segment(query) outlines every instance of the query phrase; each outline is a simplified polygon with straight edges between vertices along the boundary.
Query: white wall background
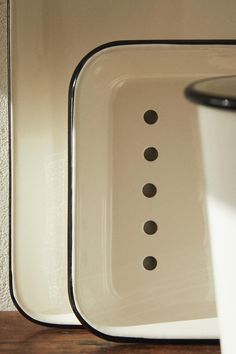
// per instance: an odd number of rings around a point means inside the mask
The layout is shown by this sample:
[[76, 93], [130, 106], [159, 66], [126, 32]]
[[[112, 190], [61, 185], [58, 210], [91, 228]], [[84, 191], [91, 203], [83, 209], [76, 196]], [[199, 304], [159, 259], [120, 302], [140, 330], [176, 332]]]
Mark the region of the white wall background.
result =
[[7, 103], [7, 11], [6, 0], [0, 0], [0, 311], [14, 310], [10, 297], [8, 285], [8, 126]]

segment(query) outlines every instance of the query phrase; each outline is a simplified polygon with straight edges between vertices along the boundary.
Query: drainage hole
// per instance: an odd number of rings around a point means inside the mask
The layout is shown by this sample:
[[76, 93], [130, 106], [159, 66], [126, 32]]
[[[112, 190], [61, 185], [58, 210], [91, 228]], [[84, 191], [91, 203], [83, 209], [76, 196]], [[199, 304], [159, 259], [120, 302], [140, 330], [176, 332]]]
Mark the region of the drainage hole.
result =
[[158, 229], [158, 227], [156, 223], [154, 221], [150, 220], [148, 221], [146, 221], [143, 227], [144, 232], [149, 235], [152, 235], [156, 233]]
[[147, 148], [146, 148], [144, 152], [144, 156], [147, 161], [152, 161], [156, 160], [158, 156], [158, 152], [156, 148], [154, 147], [149, 147]]
[[144, 121], [148, 124], [154, 124], [156, 123], [158, 119], [158, 115], [156, 111], [152, 110], [147, 110], [144, 114]]
[[157, 191], [157, 189], [155, 185], [151, 183], [148, 183], [144, 185], [142, 190], [145, 197], [146, 196], [148, 198], [154, 197], [156, 195]]
[[143, 262], [143, 266], [145, 269], [150, 271], [155, 269], [157, 266], [157, 261], [155, 257], [151, 256], [148, 256], [144, 258]]

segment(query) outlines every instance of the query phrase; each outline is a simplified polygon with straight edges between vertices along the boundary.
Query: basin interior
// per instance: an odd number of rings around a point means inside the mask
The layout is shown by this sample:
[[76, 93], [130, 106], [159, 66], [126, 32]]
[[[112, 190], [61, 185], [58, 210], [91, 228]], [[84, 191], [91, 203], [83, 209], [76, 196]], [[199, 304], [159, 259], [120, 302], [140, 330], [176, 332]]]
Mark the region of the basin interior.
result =
[[235, 46], [213, 45], [142, 45], [120, 45], [102, 50], [89, 59], [78, 74], [74, 95], [73, 129], [72, 134], [72, 251], [72, 283], [74, 300], [78, 311], [86, 321], [96, 328], [104, 326], [135, 326], [167, 322], [211, 318], [216, 315], [207, 226], [204, 201], [204, 186], [199, 131], [196, 116], [196, 107], [184, 99], [183, 90], [188, 83], [199, 78], [234, 73]]

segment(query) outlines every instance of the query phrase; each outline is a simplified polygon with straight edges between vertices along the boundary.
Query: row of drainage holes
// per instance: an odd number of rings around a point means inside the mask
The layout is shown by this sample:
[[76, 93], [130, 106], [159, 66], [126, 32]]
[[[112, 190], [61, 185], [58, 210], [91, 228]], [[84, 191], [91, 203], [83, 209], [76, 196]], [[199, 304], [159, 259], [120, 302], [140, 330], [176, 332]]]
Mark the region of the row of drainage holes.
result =
[[[157, 232], [158, 228], [157, 224], [154, 221], [150, 220], [146, 221], [143, 227], [145, 233], [149, 235], [153, 235]], [[157, 192], [156, 186], [155, 185], [151, 183], [146, 183], [148, 184], [145, 184], [142, 191], [143, 193], [147, 198], [151, 198], [155, 196]], [[158, 152], [156, 148], [154, 147], [149, 147], [145, 149], [144, 154], [144, 158], [148, 161], [155, 161], [158, 157]], [[147, 270], [154, 270], [157, 266], [157, 261], [155, 257], [151, 256], [148, 256], [144, 258], [143, 263], [143, 267]], [[157, 112], [153, 110], [149, 110], [144, 113], [144, 121], [148, 124], [154, 124], [157, 122], [158, 118]]]

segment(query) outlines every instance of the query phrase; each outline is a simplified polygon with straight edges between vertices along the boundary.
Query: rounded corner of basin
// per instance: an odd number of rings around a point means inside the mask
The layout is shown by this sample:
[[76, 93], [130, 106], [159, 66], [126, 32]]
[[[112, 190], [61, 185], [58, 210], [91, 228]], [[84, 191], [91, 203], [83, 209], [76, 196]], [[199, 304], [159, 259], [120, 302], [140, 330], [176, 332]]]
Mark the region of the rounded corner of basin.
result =
[[[35, 318], [27, 313], [24, 309], [22, 305], [17, 299], [17, 296], [14, 289], [14, 285], [12, 264], [12, 242], [11, 223], [11, 207], [10, 205], [9, 212], [10, 225], [9, 236], [10, 234], [9, 241], [9, 268], [8, 266], [9, 275], [8, 279], [9, 285], [9, 289], [10, 297], [14, 306], [21, 315], [28, 320], [33, 323], [44, 326], [50, 326], [50, 324], [40, 321]], [[10, 200], [11, 198], [11, 188], [10, 190]], [[10, 172], [11, 174], [11, 170], [10, 168]]]
[[15, 289], [14, 282], [13, 268], [12, 257], [12, 240], [11, 229], [9, 233], [10, 234], [9, 243], [9, 264], [8, 268], [9, 274], [8, 278], [9, 288], [9, 293], [13, 304], [18, 312], [26, 319], [34, 324], [46, 327], [55, 328], [79, 328], [83, 326], [80, 324], [77, 325], [73, 324], [65, 324], [55, 323], [40, 319], [38, 319], [36, 315], [35, 317], [31, 311], [31, 313], [27, 311], [23, 303], [20, 302], [18, 297], [17, 294], [17, 290]]
[[24, 318], [33, 323], [44, 327], [57, 328], [79, 328], [83, 326], [80, 324], [76, 325], [60, 324], [48, 322], [41, 320], [38, 319], [31, 314], [27, 313], [24, 307], [19, 301], [15, 292], [13, 282], [13, 277], [11, 267], [9, 270], [9, 291], [12, 302], [16, 309]]
[[72, 281], [72, 279], [69, 275], [68, 287], [68, 291], [69, 301], [72, 309], [75, 315], [85, 329], [89, 330], [92, 333], [98, 337], [109, 341], [115, 341], [122, 342], [122, 338], [121, 340], [119, 336], [117, 340], [117, 338], [106, 334], [102, 332], [97, 330], [97, 329], [87, 322], [87, 321], [82, 315], [78, 309], [76, 305]]
[[148, 340], [140, 338], [134, 338], [118, 336], [107, 334], [97, 329], [84, 318], [77, 308], [74, 296], [72, 284], [69, 288], [69, 297], [71, 306], [75, 315], [81, 323], [83, 327], [93, 334], [102, 339], [105, 340], [112, 342], [122, 343], [131, 342], [144, 342], [148, 341], [149, 342], [153, 340]]
[[167, 40], [162, 40], [148, 39], [140, 40], [136, 39], [138, 40], [116, 40], [108, 42], [106, 42], [97, 46], [86, 53], [79, 62], [77, 66], [75, 68], [70, 80], [69, 87], [69, 102], [73, 99], [74, 93], [74, 89], [76, 85], [76, 83], [81, 71], [88, 61], [90, 59], [96, 55], [97, 54], [105, 50], [120, 46], [134, 45], [145, 44], [171, 43], [180, 42], [178, 41], [173, 40], [165, 41]]
[[134, 41], [125, 41], [119, 40], [121, 41], [117, 41], [107, 42], [96, 47], [91, 50], [85, 54], [76, 67], [74, 71], [70, 80], [69, 89], [69, 99], [70, 101], [73, 95], [74, 88], [76, 84], [77, 79], [83, 67], [84, 67], [88, 60], [98, 53], [103, 51], [103, 50], [121, 45], [128, 44], [128, 42], [132, 43]]
[[38, 320], [27, 313], [26, 312], [23, 308], [22, 306], [17, 299], [17, 297], [15, 293], [13, 283], [13, 279], [11, 267], [9, 269], [9, 291], [11, 299], [15, 307], [20, 314], [29, 321], [35, 324], [43, 326], [52, 326], [48, 323], [45, 323], [41, 321]]
[[68, 109], [69, 131], [69, 140], [70, 142], [71, 135], [71, 131], [73, 123], [73, 113], [74, 95], [75, 89], [77, 82], [79, 76], [82, 70], [88, 61], [90, 59], [96, 55], [98, 53], [109, 48], [115, 47], [121, 45], [136, 43], [137, 41], [116, 40], [118, 41], [115, 41], [107, 42], [96, 47], [86, 53], [79, 62], [75, 68], [72, 75], [70, 79], [68, 93]]
[[112, 336], [106, 334], [98, 330], [90, 324], [88, 322], [82, 315], [78, 309], [76, 303], [74, 290], [73, 286], [72, 265], [72, 259], [71, 255], [72, 249], [71, 251], [72, 245], [72, 240], [70, 236], [70, 231], [68, 234], [68, 264], [68, 292], [69, 302], [71, 306], [73, 312], [81, 324], [82, 328], [83, 327], [98, 337], [109, 341], [117, 341], [122, 342], [122, 340], [118, 339], [118, 340]]
[[[96, 329], [93, 325], [89, 323], [87, 319], [85, 319], [79, 310], [76, 304], [75, 296], [73, 287], [73, 283], [72, 278], [70, 272], [68, 279], [68, 291], [69, 301], [72, 309], [75, 315], [80, 322], [82, 326], [93, 334], [102, 339], [105, 340], [112, 342], [124, 343], [143, 342], [151, 342], [156, 341], [151, 339], [139, 338], [127, 337], [117, 336], [105, 333], [100, 330]], [[70, 266], [69, 268], [69, 273], [70, 271]]]

